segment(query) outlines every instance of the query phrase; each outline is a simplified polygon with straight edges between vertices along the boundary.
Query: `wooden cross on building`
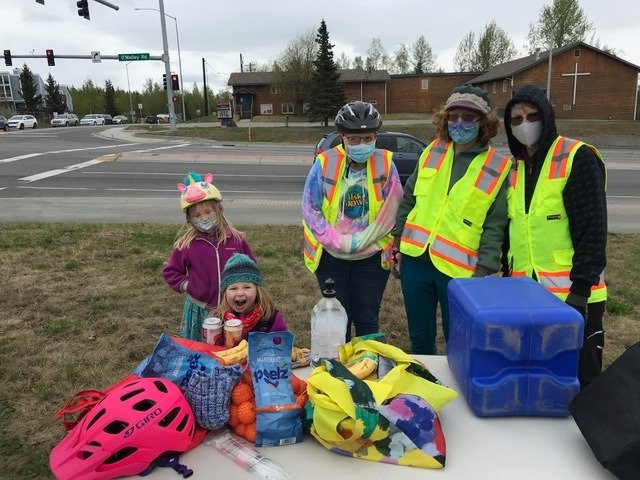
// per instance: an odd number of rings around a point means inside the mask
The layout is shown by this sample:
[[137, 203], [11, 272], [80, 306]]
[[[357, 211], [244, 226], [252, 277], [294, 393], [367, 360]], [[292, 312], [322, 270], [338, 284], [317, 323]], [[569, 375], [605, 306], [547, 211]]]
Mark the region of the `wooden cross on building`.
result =
[[574, 107], [576, 102], [576, 98], [577, 82], [578, 76], [588, 76], [592, 74], [590, 73], [582, 72], [578, 73], [578, 63], [576, 63], [575, 66], [575, 72], [573, 73], [565, 73], [561, 74], [563, 77], [572, 76], [574, 77], [573, 95], [573, 99], [572, 104]]

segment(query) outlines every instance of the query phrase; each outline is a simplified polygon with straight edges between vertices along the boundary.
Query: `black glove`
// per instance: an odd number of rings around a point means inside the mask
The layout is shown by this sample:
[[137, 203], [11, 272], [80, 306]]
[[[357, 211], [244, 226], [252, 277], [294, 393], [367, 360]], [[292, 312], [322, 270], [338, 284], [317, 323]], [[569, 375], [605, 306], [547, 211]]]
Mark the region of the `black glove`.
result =
[[588, 310], [587, 303], [587, 297], [577, 294], [573, 292], [570, 292], [565, 302], [572, 307], [578, 311], [586, 322], [587, 316], [587, 308]]
[[476, 269], [472, 275], [473, 278], [483, 278], [492, 275], [493, 272], [487, 268], [479, 265], [480, 266], [476, 266]]

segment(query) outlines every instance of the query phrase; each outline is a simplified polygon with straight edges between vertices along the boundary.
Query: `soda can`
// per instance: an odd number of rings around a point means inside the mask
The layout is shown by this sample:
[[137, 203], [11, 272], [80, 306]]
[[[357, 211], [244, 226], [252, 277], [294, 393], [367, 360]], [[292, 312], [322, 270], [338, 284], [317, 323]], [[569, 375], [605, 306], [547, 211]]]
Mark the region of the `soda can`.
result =
[[223, 328], [222, 319], [215, 317], [208, 317], [203, 321], [202, 328], [202, 338], [205, 343], [216, 345], [223, 345]]
[[231, 319], [224, 322], [224, 343], [227, 348], [231, 348], [239, 344], [243, 337], [243, 328], [242, 321], [237, 319]]

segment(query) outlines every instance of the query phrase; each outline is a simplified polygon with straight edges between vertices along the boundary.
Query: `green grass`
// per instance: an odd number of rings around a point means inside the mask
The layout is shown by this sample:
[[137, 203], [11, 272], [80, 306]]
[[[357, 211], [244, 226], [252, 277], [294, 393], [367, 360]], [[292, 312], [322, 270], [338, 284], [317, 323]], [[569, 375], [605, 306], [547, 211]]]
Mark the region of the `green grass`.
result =
[[[63, 436], [63, 428], [52, 416], [72, 394], [85, 389], [104, 389], [129, 373], [151, 351], [161, 332], [176, 334], [182, 311], [182, 297], [167, 287], [161, 275], [162, 264], [169, 255], [177, 229], [175, 225], [19, 224], [7, 223], [0, 230], [0, 277], [4, 280], [0, 293], [0, 464], [0, 479], [52, 479], [48, 467], [48, 453]], [[302, 259], [301, 228], [294, 226], [252, 226], [244, 229], [266, 279], [266, 285], [295, 335], [297, 345], [308, 346], [311, 309], [320, 296], [314, 275], [305, 268]], [[605, 318], [606, 344], [604, 352], [605, 364], [609, 364], [640, 337], [640, 234], [609, 234], [610, 255], [607, 276], [611, 287], [609, 305]], [[381, 327], [392, 344], [408, 350], [408, 336], [401, 292], [397, 281], [390, 278], [381, 309]]]

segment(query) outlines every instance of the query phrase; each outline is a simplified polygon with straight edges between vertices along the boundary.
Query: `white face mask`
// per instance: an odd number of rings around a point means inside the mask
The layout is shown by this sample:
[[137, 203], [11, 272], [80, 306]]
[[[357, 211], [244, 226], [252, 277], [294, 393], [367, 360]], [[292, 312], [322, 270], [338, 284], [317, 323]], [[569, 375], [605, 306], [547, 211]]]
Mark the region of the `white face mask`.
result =
[[522, 124], [511, 127], [512, 133], [517, 140], [527, 147], [531, 147], [539, 141], [542, 133], [542, 121], [530, 122], [525, 121]]

